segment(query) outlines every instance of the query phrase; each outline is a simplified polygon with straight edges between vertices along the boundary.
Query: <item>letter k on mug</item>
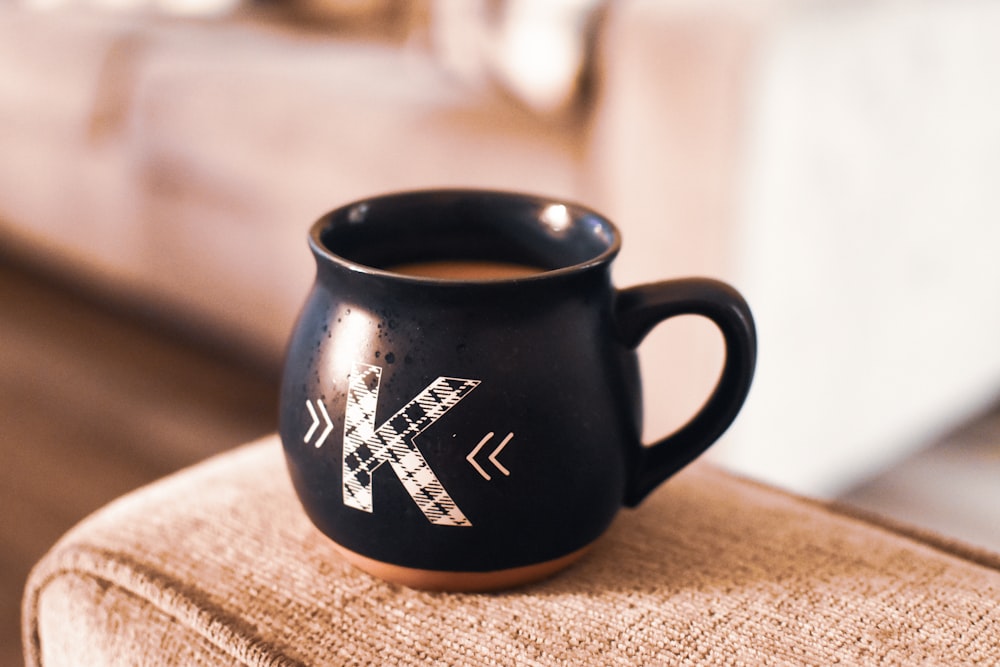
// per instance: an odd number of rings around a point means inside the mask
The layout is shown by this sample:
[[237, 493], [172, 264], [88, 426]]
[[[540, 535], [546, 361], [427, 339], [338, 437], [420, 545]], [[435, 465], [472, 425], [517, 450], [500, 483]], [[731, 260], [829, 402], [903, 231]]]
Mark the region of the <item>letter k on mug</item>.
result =
[[[687, 278], [616, 290], [609, 270], [621, 244], [618, 230], [600, 214], [570, 203], [514, 193], [468, 190], [405, 192], [369, 199], [330, 212], [313, 225], [309, 238], [318, 272], [289, 343], [282, 382], [280, 431], [292, 482], [308, 516], [350, 562], [377, 576], [414, 587], [444, 590], [493, 590], [542, 579], [574, 562], [597, 540], [623, 506], [636, 506], [655, 487], [700, 455], [728, 428], [746, 399], [756, 362], [756, 334], [748, 305], [734, 289], [713, 279]], [[719, 382], [703, 408], [680, 430], [647, 447], [640, 442], [640, 380], [635, 349], [653, 326], [684, 313], [707, 317], [722, 331], [727, 355]]]

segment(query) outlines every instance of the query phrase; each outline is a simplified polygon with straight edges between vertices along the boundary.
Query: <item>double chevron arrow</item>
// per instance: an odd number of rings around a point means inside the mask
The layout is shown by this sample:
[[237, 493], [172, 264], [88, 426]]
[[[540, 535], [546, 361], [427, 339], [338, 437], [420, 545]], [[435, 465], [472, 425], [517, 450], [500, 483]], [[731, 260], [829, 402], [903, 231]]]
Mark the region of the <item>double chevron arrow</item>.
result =
[[303, 441], [307, 444], [324, 421], [326, 426], [315, 443], [315, 448], [320, 448], [333, 430], [333, 424], [325, 406], [318, 398], [315, 403], [322, 417], [322, 422], [311, 400], [306, 400], [306, 406], [312, 418], [312, 423], [305, 435]]
[[[466, 457], [467, 460], [485, 480], [489, 481], [492, 479], [490, 474], [474, 459], [481, 450], [494, 436], [494, 432], [489, 432]], [[497, 459], [500, 453], [513, 437], [514, 433], [510, 432], [500, 443], [487, 458], [504, 476], [510, 476], [510, 471], [501, 464]]]

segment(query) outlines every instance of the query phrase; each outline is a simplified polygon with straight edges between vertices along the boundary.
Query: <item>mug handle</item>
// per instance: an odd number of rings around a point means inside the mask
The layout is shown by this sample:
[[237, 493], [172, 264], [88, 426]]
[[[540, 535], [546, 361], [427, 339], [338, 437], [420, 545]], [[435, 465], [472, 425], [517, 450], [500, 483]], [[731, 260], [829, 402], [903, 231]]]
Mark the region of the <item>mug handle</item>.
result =
[[623, 343], [635, 349], [654, 327], [665, 320], [678, 315], [698, 315], [710, 319], [721, 331], [725, 346], [725, 361], [719, 381], [703, 407], [679, 430], [649, 446], [641, 446], [626, 490], [625, 505], [633, 508], [662, 482], [695, 459], [720, 437], [732, 423], [746, 399], [755, 369], [757, 348], [755, 325], [747, 303], [734, 288], [720, 281], [704, 278], [686, 278], [632, 287], [619, 291], [616, 306], [616, 317]]

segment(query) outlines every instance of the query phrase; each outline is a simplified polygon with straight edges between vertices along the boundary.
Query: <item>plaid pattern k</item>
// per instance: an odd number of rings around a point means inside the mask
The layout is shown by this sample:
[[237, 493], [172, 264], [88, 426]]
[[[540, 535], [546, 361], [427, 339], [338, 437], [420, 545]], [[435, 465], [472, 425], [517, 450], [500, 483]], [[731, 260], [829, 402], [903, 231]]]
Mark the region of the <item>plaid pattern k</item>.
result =
[[343, 448], [343, 500], [345, 505], [367, 512], [374, 512], [371, 476], [382, 464], [388, 462], [410, 496], [430, 522], [438, 525], [471, 526], [470, 522], [447, 492], [412, 440], [459, 402], [480, 384], [479, 380], [439, 377], [376, 429], [375, 419], [382, 369], [377, 366], [355, 363], [349, 380]]

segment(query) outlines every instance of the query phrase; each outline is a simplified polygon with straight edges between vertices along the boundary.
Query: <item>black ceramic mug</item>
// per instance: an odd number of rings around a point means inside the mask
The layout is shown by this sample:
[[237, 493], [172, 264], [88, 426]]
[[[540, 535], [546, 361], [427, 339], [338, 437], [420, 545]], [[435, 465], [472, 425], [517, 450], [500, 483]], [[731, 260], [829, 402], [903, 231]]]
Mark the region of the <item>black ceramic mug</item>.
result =
[[[351, 204], [327, 214], [312, 227], [309, 241], [318, 266], [316, 280], [290, 340], [281, 390], [280, 431], [293, 484], [309, 517], [353, 564], [379, 576], [415, 587], [458, 590], [493, 590], [542, 578], [573, 562], [604, 532], [621, 506], [636, 506], [653, 488], [701, 454], [732, 423], [750, 388], [757, 344], [751, 314], [743, 298], [730, 286], [709, 279], [682, 279], [618, 290], [612, 286], [609, 268], [620, 247], [619, 232], [607, 219], [580, 206], [540, 197], [500, 192], [460, 190], [400, 193]], [[722, 330], [726, 359], [719, 383], [703, 408], [680, 430], [647, 448], [641, 444], [641, 399], [636, 347], [656, 323], [683, 313], [706, 316]]]

